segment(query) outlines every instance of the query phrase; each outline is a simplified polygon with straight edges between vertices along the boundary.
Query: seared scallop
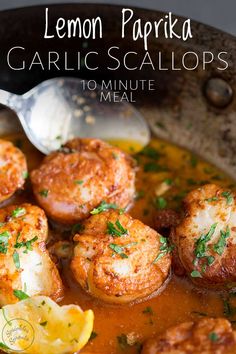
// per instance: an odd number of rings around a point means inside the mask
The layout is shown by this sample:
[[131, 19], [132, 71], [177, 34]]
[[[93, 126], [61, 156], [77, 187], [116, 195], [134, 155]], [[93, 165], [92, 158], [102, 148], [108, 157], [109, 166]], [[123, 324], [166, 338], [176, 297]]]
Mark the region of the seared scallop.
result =
[[90, 217], [84, 223], [79, 234], [74, 235], [75, 247], [71, 267], [75, 278], [82, 287], [84, 289], [92, 295], [105, 301], [116, 303], [123, 303], [136, 301], [144, 298], [159, 290], [163, 285], [167, 279], [169, 274], [171, 261], [170, 249], [165, 238], [161, 236], [155, 231], [138, 220], [136, 220], [127, 214], [123, 214], [118, 211], [107, 211]]
[[210, 184], [194, 190], [187, 195], [184, 201], [185, 216], [172, 234], [172, 239], [175, 245], [181, 263], [192, 280], [204, 286], [223, 287], [228, 287], [235, 286], [236, 278], [236, 213], [235, 194], [226, 189], [223, 189], [216, 185]]
[[31, 173], [31, 179], [34, 193], [38, 202], [52, 219], [67, 224], [73, 224], [89, 216], [90, 211], [96, 207], [103, 201], [116, 204], [121, 208], [127, 207], [132, 201], [135, 191], [134, 183], [135, 179], [135, 174], [133, 166], [133, 160], [119, 149], [111, 146], [103, 141], [95, 139], [77, 139], [68, 142], [61, 150], [51, 154], [44, 159], [40, 167]]
[[205, 318], [197, 322], [186, 322], [169, 329], [163, 334], [155, 338], [147, 340], [143, 347], [142, 354], [232, 354], [236, 352], [236, 332], [234, 332], [230, 323], [228, 320], [220, 318]]
[[14, 146], [11, 142], [0, 139], [0, 202], [4, 201], [10, 197], [19, 189], [23, 187], [25, 180], [27, 176], [27, 166], [25, 157], [23, 153], [18, 148]]
[[45, 244], [47, 237], [47, 220], [44, 211], [38, 207], [28, 204], [23, 204], [19, 206], [15, 205], [0, 209], [0, 306], [16, 302], [21, 294], [22, 291], [29, 296], [38, 295], [43, 295], [48, 296], [57, 301], [62, 295], [62, 283], [57, 268], [50, 258], [47, 250]]

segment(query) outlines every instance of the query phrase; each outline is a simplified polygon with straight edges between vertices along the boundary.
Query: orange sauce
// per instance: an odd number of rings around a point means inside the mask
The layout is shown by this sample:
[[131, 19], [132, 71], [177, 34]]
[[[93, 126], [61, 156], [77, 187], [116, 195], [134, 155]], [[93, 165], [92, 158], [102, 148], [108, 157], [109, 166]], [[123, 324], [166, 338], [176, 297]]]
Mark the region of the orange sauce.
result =
[[[146, 338], [162, 332], [169, 327], [185, 321], [196, 319], [202, 316], [224, 316], [224, 308], [221, 293], [202, 289], [195, 287], [189, 279], [171, 276], [169, 282], [160, 294], [144, 302], [133, 305], [110, 305], [102, 303], [86, 294], [74, 281], [66, 262], [62, 268], [61, 272], [65, 287], [65, 296], [61, 304], [76, 303], [84, 310], [91, 308], [95, 313], [94, 337], [80, 353], [87, 354], [96, 353], [102, 354], [139, 353], [141, 344]], [[176, 209], [180, 208], [182, 197], [190, 190], [202, 184], [213, 182], [225, 187], [234, 189], [234, 182], [218, 169], [187, 151], [171, 144], [153, 138], [145, 153], [136, 155], [138, 167], [136, 186], [137, 190], [137, 196], [133, 206], [129, 211], [132, 216], [141, 220], [148, 225], [153, 226], [153, 216], [160, 205], [158, 204], [155, 194], [156, 189], [164, 180], [170, 185], [169, 189], [162, 197], [167, 206]], [[27, 157], [29, 170], [37, 167], [43, 156], [21, 134], [4, 137], [18, 144]], [[24, 191], [10, 199], [7, 203], [20, 203], [26, 201], [35, 202], [32, 196], [29, 180]], [[130, 142], [112, 142], [121, 148], [132, 154], [137, 147]], [[58, 239], [58, 231], [52, 229], [49, 234]]]

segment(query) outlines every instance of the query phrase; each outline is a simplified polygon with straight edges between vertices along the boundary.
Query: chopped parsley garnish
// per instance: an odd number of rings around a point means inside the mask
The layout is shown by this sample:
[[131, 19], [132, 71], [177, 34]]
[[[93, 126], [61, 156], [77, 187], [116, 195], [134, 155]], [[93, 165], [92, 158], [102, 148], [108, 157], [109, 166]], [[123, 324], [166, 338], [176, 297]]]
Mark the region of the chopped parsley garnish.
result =
[[119, 335], [121, 336], [117, 336], [117, 341], [119, 346], [122, 350], [126, 350], [129, 345], [127, 340], [127, 336], [124, 334]]
[[16, 269], [20, 269], [20, 260], [18, 252], [14, 251], [13, 255], [13, 259]]
[[224, 176], [217, 174], [211, 177], [211, 178], [215, 180], [223, 180], [224, 178]]
[[219, 255], [222, 255], [224, 251], [226, 244], [226, 240], [229, 236], [230, 238], [230, 231], [228, 226], [227, 225], [226, 231], [221, 230], [220, 233], [220, 237], [218, 241], [213, 247], [214, 251]]
[[85, 182], [82, 180], [75, 180], [74, 183], [76, 184], [81, 185]]
[[[194, 265], [198, 265], [198, 259], [202, 259], [205, 258], [206, 262], [202, 267], [201, 271], [204, 272], [206, 271], [206, 267], [211, 265], [215, 262], [215, 257], [211, 255], [207, 255], [208, 248], [207, 244], [210, 240], [214, 233], [218, 223], [214, 223], [216, 224], [211, 225], [210, 230], [205, 234], [201, 235], [199, 239], [195, 242], [195, 246], [194, 253], [195, 254]], [[199, 271], [195, 270], [191, 273], [192, 278], [193, 277], [201, 277], [201, 273]]]
[[39, 194], [43, 197], [47, 197], [49, 192], [47, 189], [44, 189], [39, 192]]
[[18, 234], [15, 245], [14, 244], [14, 248], [18, 249], [23, 247], [27, 248], [22, 252], [27, 254], [29, 252], [27, 251], [32, 251], [33, 247], [32, 249], [32, 244], [38, 240], [38, 237], [36, 236], [30, 240], [26, 241], [18, 242], [18, 240], [20, 236], [20, 234]]
[[135, 347], [136, 353], [141, 353], [142, 348], [142, 344], [138, 341], [136, 341], [130, 340], [128, 335], [122, 334], [119, 336], [117, 336], [117, 341], [118, 345], [122, 351], [126, 352], [126, 351], [130, 349], [128, 348]]
[[77, 233], [79, 233], [83, 231], [85, 227], [83, 227], [85, 226], [79, 223], [77, 224], [75, 224], [72, 228], [72, 234], [75, 235]]
[[47, 325], [48, 321], [43, 321], [45, 322], [40, 322], [40, 324], [43, 328], [44, 327]]
[[109, 248], [113, 250], [113, 251], [121, 256], [121, 258], [128, 258], [128, 257], [124, 252], [125, 247], [124, 246], [120, 246], [116, 244], [111, 243], [110, 245], [109, 243]]
[[208, 174], [212, 174], [214, 172], [211, 167], [206, 167], [203, 169], [204, 173]]
[[206, 258], [207, 262], [207, 266], [208, 264], [209, 266], [213, 264], [215, 260], [215, 257], [213, 256], [207, 256]]
[[132, 247], [138, 244], [136, 243], [138, 242], [132, 242], [123, 246], [119, 246], [119, 245], [113, 243], [109, 244], [109, 248], [113, 250], [113, 251], [121, 256], [121, 258], [128, 258], [128, 257], [124, 252], [124, 250]]
[[161, 172], [168, 171], [168, 169], [164, 166], [162, 166], [158, 164], [155, 162], [149, 162], [144, 165], [144, 172]]
[[195, 248], [194, 253], [197, 259], [198, 258], [202, 258], [206, 257], [207, 246], [207, 242], [210, 241], [211, 238], [214, 233], [217, 226], [217, 223], [216, 223], [211, 226], [209, 231], [205, 234], [201, 235], [199, 239], [195, 242]]
[[229, 300], [230, 299], [224, 299], [223, 302], [223, 312], [226, 317], [230, 317], [234, 315], [234, 308], [232, 308], [230, 303]]
[[140, 153], [141, 155], [151, 158], [155, 159], [159, 159], [160, 157], [160, 155], [158, 151], [152, 147], [148, 146], [146, 146]]
[[120, 237], [127, 234], [128, 231], [121, 225], [119, 220], [117, 219], [115, 223], [115, 224], [109, 221], [107, 224], [107, 233], [112, 236], [115, 237]]
[[198, 182], [191, 178], [188, 178], [187, 181], [188, 185], [189, 185], [193, 186], [198, 184]]
[[0, 348], [8, 350], [10, 350], [10, 348], [6, 345], [4, 343], [0, 342]]
[[143, 216], [147, 216], [149, 213], [150, 212], [149, 209], [145, 208], [144, 210], [143, 208]]
[[169, 178], [166, 178], [164, 181], [165, 184], [169, 186], [171, 186], [173, 183], [173, 179]]
[[210, 335], [208, 336], [211, 341], [214, 342], [218, 341], [219, 338], [217, 334], [218, 333], [212, 332], [208, 334]]
[[26, 212], [25, 208], [18, 207], [12, 211], [11, 216], [16, 218], [22, 216], [26, 214]]
[[89, 339], [89, 341], [90, 341], [96, 338], [98, 335], [95, 331], [92, 331], [91, 335]]
[[215, 196], [207, 199], [204, 200], [208, 202], [218, 201], [219, 199], [219, 198]]
[[120, 159], [119, 158], [119, 155], [116, 153], [112, 152], [112, 157], [116, 160]]
[[222, 192], [221, 195], [222, 196], [227, 199], [226, 200], [227, 205], [230, 205], [231, 204], [233, 200], [233, 196], [230, 191], [224, 191], [226, 192]]
[[202, 276], [200, 272], [196, 270], [193, 270], [190, 275], [192, 276], [190, 277], [197, 278], [199, 277], [200, 279]]
[[153, 264], [157, 263], [159, 259], [160, 259], [164, 256], [172, 251], [174, 247], [173, 245], [171, 246], [168, 245], [168, 242], [166, 238], [162, 236], [160, 236], [160, 241], [161, 245], [160, 248], [160, 252], [155, 259], [154, 258]]
[[111, 204], [107, 203], [104, 201], [102, 201], [100, 205], [96, 208], [91, 211], [90, 214], [95, 215], [108, 210], [111, 209], [112, 209], [116, 210], [118, 207], [117, 205], [113, 203]]
[[14, 296], [20, 300], [24, 300], [29, 298], [29, 297], [26, 293], [21, 290], [14, 290], [13, 292]]
[[137, 200], [141, 199], [145, 196], [145, 192], [142, 190], [138, 191], [137, 191], [135, 196], [135, 200]]
[[167, 202], [165, 198], [163, 197], [157, 197], [154, 202], [156, 207], [159, 209], [163, 209], [166, 208], [167, 204]]
[[196, 156], [194, 155], [192, 155], [190, 159], [190, 165], [195, 168], [197, 166], [198, 162], [198, 160]]
[[28, 171], [24, 171], [22, 174], [23, 179], [27, 179], [29, 176], [29, 175]]
[[147, 314], [153, 315], [154, 314], [153, 309], [149, 306], [147, 306], [142, 312], [142, 313]]
[[5, 231], [0, 234], [0, 253], [6, 254], [8, 249], [9, 248], [7, 248], [10, 235], [11, 234], [7, 231]]

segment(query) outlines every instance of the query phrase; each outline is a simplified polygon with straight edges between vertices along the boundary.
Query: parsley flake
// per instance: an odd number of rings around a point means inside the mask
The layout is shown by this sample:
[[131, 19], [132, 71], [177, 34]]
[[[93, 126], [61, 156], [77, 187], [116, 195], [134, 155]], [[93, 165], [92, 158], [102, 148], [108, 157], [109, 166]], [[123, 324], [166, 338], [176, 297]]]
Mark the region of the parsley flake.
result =
[[205, 199], [205, 201], [209, 202], [218, 201], [219, 199], [219, 198], [215, 196], [210, 198]]
[[149, 306], [148, 306], [141, 312], [144, 314], [148, 314], [153, 315], [154, 314], [153, 309]]
[[39, 195], [43, 197], [47, 197], [49, 192], [47, 189], [42, 189], [39, 193]]
[[83, 227], [85, 226], [79, 223], [74, 225], [73, 224], [72, 230], [72, 234], [75, 235], [77, 233], [79, 233], [83, 231], [85, 227]]
[[14, 251], [13, 255], [13, 259], [16, 269], [20, 269], [20, 260], [18, 252]]
[[155, 202], [154, 202], [156, 207], [159, 209], [163, 209], [166, 208], [167, 204], [167, 202], [165, 198], [161, 197], [157, 197], [155, 200]]
[[115, 223], [115, 224], [109, 221], [107, 224], [107, 233], [113, 237], [120, 237], [126, 235], [128, 231], [123, 227], [118, 219], [117, 219]]
[[29, 175], [28, 171], [24, 171], [22, 174], [23, 179], [27, 179], [29, 176]]
[[32, 251], [33, 247], [32, 249], [32, 244], [38, 240], [38, 237], [36, 236], [33, 238], [27, 241], [18, 242], [18, 240], [20, 236], [20, 234], [18, 234], [15, 245], [14, 244], [14, 248], [18, 249], [21, 248], [25, 247], [26, 248], [23, 252], [27, 254], [29, 252], [27, 251]]
[[211, 341], [214, 342], [218, 341], [219, 338], [217, 334], [218, 333], [212, 332], [208, 334], [210, 335], [208, 336]]
[[110, 245], [109, 243], [109, 248], [113, 250], [113, 251], [121, 256], [121, 258], [128, 258], [128, 257], [124, 252], [125, 247], [124, 246], [120, 246], [116, 244], [112, 243]]
[[96, 208], [91, 211], [90, 214], [95, 215], [108, 210], [111, 209], [117, 209], [118, 207], [117, 205], [113, 203], [111, 204], [107, 203], [104, 201], [102, 201], [100, 205]]
[[205, 234], [201, 235], [199, 239], [195, 242], [195, 249], [194, 251], [196, 258], [202, 258], [206, 256], [207, 246], [207, 242], [210, 241], [210, 240], [214, 233], [217, 226], [217, 223], [216, 223], [212, 225], [211, 224], [210, 230]]
[[220, 237], [218, 241], [213, 247], [214, 251], [219, 255], [222, 255], [224, 251], [226, 244], [226, 240], [229, 236], [230, 238], [230, 231], [228, 226], [227, 225], [226, 231], [221, 230], [220, 233]]
[[226, 200], [227, 205], [233, 204], [232, 203], [234, 198], [233, 197], [233, 196], [230, 191], [224, 191], [226, 192], [222, 192], [221, 195], [222, 196], [227, 199]]
[[16, 218], [22, 216], [26, 214], [26, 212], [25, 208], [18, 207], [12, 211], [11, 216], [12, 217]]
[[197, 278], [201, 278], [202, 276], [200, 272], [196, 270], [193, 270], [190, 275], [192, 276], [190, 277]]
[[85, 182], [82, 180], [75, 180], [74, 183], [76, 184], [81, 185]]
[[172, 252], [172, 251], [174, 247], [173, 245], [169, 246], [168, 243], [167, 239], [165, 237], [161, 236], [160, 237], [160, 241], [161, 245], [160, 248], [160, 252], [155, 259], [154, 258], [153, 264], [157, 263], [159, 259], [160, 259], [167, 254]]
[[7, 248], [10, 235], [11, 234], [7, 231], [5, 231], [0, 234], [0, 253], [6, 254], [8, 249], [9, 248]]
[[26, 293], [21, 290], [14, 290], [13, 292], [14, 296], [20, 300], [24, 300], [29, 298], [29, 297]]
[[89, 341], [90, 341], [96, 338], [98, 335], [95, 331], [92, 331], [91, 335], [90, 336]]

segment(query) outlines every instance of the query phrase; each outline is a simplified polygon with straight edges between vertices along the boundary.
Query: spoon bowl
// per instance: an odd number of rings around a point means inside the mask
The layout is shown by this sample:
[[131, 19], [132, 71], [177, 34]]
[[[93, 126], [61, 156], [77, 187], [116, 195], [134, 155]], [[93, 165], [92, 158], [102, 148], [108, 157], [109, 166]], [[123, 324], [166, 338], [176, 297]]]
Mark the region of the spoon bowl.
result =
[[[101, 93], [108, 93], [98, 86], [93, 91], [89, 90], [85, 80], [73, 78], [55, 78], [43, 82], [21, 96], [0, 90], [0, 103], [8, 106], [15, 111], [27, 136], [33, 145], [44, 154], [47, 154], [58, 149], [65, 142], [75, 137], [92, 137], [107, 140], [131, 140], [137, 143], [137, 146], [143, 147], [150, 141], [150, 133], [149, 128], [145, 120], [142, 116], [130, 103], [124, 102], [115, 102], [101, 101]], [[114, 93], [110, 92], [111, 99]]]

